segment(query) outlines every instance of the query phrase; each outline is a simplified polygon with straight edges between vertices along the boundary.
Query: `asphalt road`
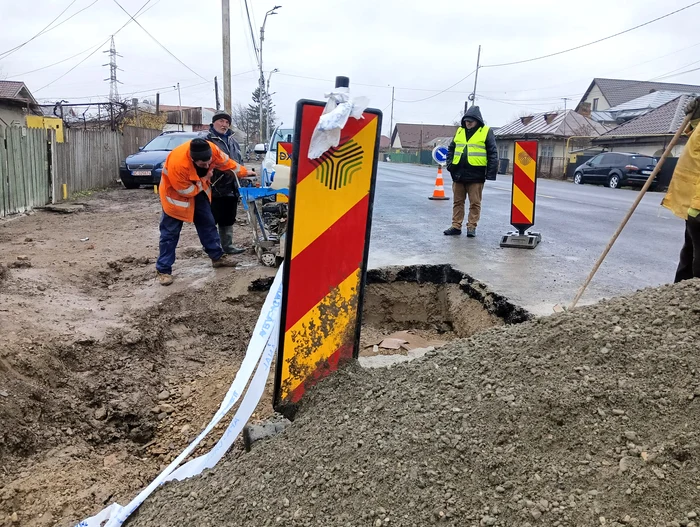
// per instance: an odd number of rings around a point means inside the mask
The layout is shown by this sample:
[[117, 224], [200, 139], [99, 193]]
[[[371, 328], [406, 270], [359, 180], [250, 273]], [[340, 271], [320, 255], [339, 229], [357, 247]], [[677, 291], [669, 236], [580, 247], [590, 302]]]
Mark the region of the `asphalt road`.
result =
[[[513, 228], [509, 224], [510, 211], [511, 177], [498, 175], [498, 180], [487, 182], [484, 190], [481, 219], [475, 239], [467, 239], [465, 227], [462, 236], [443, 236], [443, 230], [450, 226], [452, 203], [448, 201], [433, 201], [426, 199], [432, 194], [436, 173], [436, 168], [394, 163], [380, 163], [375, 199], [369, 265], [373, 268], [391, 265], [407, 265], [425, 263], [449, 263], [536, 314], [551, 314], [555, 303], [569, 304], [637, 195], [637, 190], [617, 189], [547, 180], [538, 180], [535, 226], [532, 230], [542, 232], [542, 243], [533, 250], [498, 247], [501, 236]], [[626, 293], [672, 281], [683, 241], [684, 223], [659, 205], [664, 194], [648, 192], [598, 272], [580, 303], [590, 303], [602, 298]], [[449, 175], [446, 171], [446, 195], [452, 196]]]

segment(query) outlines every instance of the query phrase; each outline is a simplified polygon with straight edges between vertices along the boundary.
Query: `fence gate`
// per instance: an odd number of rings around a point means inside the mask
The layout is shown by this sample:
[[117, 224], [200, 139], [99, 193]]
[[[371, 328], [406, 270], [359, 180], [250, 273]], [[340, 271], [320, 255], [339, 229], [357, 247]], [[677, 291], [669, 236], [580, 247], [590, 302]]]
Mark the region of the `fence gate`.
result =
[[0, 127], [0, 217], [27, 211], [34, 207], [46, 205], [51, 200], [51, 188], [48, 164], [48, 146], [46, 130], [11, 126], [9, 127]]

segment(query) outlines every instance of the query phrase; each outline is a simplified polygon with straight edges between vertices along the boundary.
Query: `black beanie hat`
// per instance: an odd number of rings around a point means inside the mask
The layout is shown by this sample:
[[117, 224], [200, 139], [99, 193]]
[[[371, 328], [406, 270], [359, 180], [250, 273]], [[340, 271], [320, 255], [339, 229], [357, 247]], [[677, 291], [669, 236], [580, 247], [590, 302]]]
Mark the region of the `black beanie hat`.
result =
[[232, 122], [232, 120], [231, 116], [228, 113], [224, 112], [218, 112], [213, 116], [212, 121], [212, 123], [220, 119], [226, 119], [229, 123], [230, 126]]
[[209, 161], [212, 157], [212, 150], [210, 144], [205, 140], [201, 138], [196, 138], [191, 140], [190, 145], [190, 151], [191, 157], [193, 161]]

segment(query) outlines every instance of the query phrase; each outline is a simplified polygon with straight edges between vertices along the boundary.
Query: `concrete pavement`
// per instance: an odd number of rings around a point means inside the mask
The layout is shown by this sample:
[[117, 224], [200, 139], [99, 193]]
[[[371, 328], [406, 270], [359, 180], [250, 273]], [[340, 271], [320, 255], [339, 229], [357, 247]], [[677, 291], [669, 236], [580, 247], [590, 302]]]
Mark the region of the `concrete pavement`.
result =
[[[433, 190], [436, 168], [394, 163], [380, 163], [374, 208], [369, 264], [371, 268], [424, 263], [448, 263], [478, 279], [535, 314], [551, 314], [556, 303], [569, 304], [637, 195], [637, 190], [617, 189], [547, 180], [538, 180], [536, 217], [534, 230], [542, 233], [542, 242], [535, 250], [499, 248], [500, 237], [512, 228], [509, 224], [511, 177], [499, 175], [496, 182], [487, 182], [484, 190], [481, 219], [475, 240], [466, 238], [466, 227], [462, 236], [445, 237], [442, 231], [450, 225], [452, 201], [432, 201], [427, 199]], [[684, 223], [659, 205], [664, 194], [648, 192], [590, 285], [581, 303], [590, 303], [602, 298], [628, 293], [644, 287], [672, 282], [684, 233]], [[447, 196], [452, 197], [449, 174], [445, 171]]]

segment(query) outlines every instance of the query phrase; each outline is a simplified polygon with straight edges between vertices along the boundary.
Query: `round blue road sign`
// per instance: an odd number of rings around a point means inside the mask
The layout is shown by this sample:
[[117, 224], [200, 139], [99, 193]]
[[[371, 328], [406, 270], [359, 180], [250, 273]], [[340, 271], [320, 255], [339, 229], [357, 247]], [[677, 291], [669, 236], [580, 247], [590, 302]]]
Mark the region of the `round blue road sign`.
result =
[[436, 146], [432, 152], [432, 156], [436, 163], [444, 166], [446, 163], [448, 148], [444, 146]]

